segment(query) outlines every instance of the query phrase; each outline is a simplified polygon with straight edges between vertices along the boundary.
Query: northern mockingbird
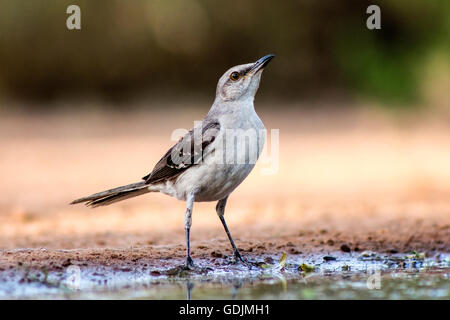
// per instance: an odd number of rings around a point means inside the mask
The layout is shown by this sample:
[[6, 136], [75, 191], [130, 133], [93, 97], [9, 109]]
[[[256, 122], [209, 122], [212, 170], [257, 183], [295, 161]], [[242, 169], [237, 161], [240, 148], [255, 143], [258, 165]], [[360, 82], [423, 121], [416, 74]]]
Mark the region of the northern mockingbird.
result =
[[262, 150], [265, 140], [265, 129], [263, 124], [254, 109], [254, 97], [258, 89], [263, 70], [275, 55], [269, 55], [265, 56], [253, 63], [235, 66], [225, 72], [218, 82], [215, 100], [210, 110], [205, 118], [178, 141], [161, 159], [155, 166], [151, 173], [143, 177], [143, 181], [112, 189], [75, 200], [70, 204], [86, 202], [87, 206], [95, 207], [107, 205], [150, 192], [160, 192], [187, 202], [184, 222], [186, 235], [186, 268], [194, 267], [193, 261], [190, 254], [190, 230], [192, 223], [192, 211], [194, 202], [217, 201], [216, 211], [223, 225], [232, 246], [235, 260], [248, 264], [241, 255], [235, 244], [225, 221], [224, 213], [227, 200], [232, 191], [246, 178], [253, 168]]

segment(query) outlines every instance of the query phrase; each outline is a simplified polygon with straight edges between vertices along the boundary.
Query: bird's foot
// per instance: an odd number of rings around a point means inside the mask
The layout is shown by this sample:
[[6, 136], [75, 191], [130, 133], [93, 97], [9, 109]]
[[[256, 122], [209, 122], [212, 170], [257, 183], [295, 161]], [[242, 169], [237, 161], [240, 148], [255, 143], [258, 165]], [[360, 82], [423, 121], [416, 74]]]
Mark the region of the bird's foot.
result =
[[192, 272], [195, 273], [199, 273], [204, 274], [208, 272], [213, 270], [213, 269], [206, 267], [200, 267], [194, 264], [193, 260], [189, 255], [186, 259], [185, 263], [179, 266], [169, 270], [169, 274], [172, 275], [177, 275], [179, 276], [188, 274]]
[[194, 263], [192, 258], [189, 256], [187, 256], [185, 263], [182, 267], [185, 269], [183, 270], [194, 270], [196, 267]]
[[238, 250], [234, 251], [232, 260], [231, 261], [232, 264], [242, 263], [250, 269], [257, 264], [248, 260], [243, 257], [242, 256]]

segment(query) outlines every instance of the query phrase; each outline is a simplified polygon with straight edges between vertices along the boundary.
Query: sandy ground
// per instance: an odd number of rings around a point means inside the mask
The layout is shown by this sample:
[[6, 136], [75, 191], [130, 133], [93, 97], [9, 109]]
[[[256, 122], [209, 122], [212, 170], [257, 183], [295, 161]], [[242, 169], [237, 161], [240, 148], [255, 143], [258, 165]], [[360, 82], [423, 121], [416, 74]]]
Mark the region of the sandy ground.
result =
[[[247, 256], [254, 257], [266, 253], [276, 254], [284, 252], [293, 255], [321, 252], [371, 250], [384, 253], [425, 252], [429, 255], [439, 252], [450, 252], [450, 125], [444, 121], [428, 119], [400, 121], [374, 113], [290, 112], [284, 115], [265, 109], [259, 114], [269, 129], [279, 129], [279, 157], [262, 160], [248, 178], [230, 197], [226, 213], [228, 223], [238, 245]], [[192, 127], [194, 119], [201, 119], [203, 111], [189, 108], [180, 114], [168, 107], [164, 112], [135, 112], [130, 114], [87, 112], [41, 115], [3, 115], [0, 120], [0, 195], [0, 269], [24, 265], [59, 269], [71, 263], [131, 266], [137, 261], [156, 265], [173, 258], [181, 260], [185, 255], [183, 221], [184, 203], [160, 194], [150, 194], [103, 208], [94, 209], [67, 205], [73, 199], [105, 189], [137, 181], [151, 170], [160, 157], [173, 143], [170, 138], [174, 129]], [[196, 203], [194, 207], [192, 238], [193, 257], [217, 259], [231, 253], [230, 246], [215, 212], [215, 203]]]

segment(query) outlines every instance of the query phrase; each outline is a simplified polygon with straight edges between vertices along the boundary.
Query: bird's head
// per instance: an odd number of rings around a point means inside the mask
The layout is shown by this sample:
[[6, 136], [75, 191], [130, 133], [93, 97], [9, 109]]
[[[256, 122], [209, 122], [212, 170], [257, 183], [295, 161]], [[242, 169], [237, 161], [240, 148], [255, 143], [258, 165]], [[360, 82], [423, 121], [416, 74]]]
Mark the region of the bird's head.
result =
[[253, 99], [258, 89], [262, 73], [267, 64], [274, 58], [274, 54], [269, 54], [252, 63], [235, 66], [226, 71], [219, 80], [216, 92], [216, 100], [218, 99], [222, 101], [231, 101], [244, 100], [249, 98]]

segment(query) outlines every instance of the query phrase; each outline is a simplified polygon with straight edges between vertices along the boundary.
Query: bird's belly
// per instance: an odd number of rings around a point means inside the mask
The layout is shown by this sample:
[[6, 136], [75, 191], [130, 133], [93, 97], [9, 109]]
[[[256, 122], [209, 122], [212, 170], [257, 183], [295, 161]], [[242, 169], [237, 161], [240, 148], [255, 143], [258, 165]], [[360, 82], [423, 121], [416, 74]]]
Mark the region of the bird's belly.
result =
[[254, 167], [262, 151], [265, 140], [265, 129], [258, 117], [251, 118], [253, 122], [247, 120], [241, 128], [240, 126], [241, 131], [237, 131], [239, 139], [228, 136], [228, 132], [222, 132], [211, 147], [216, 152], [211, 152], [207, 151], [208, 156], [202, 160], [202, 162], [189, 168], [177, 177], [176, 181], [172, 184], [170, 190], [162, 191], [181, 200], [185, 200], [187, 194], [191, 193], [195, 194], [195, 201], [199, 202], [212, 201], [216, 201], [226, 197], [247, 177]]
[[189, 191], [195, 193], [195, 201], [199, 202], [210, 201], [216, 201], [224, 198], [230, 194], [248, 175], [254, 167], [254, 164], [210, 164], [193, 167], [191, 168], [181, 175], [180, 175], [175, 184], [177, 198], [184, 200]]

